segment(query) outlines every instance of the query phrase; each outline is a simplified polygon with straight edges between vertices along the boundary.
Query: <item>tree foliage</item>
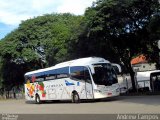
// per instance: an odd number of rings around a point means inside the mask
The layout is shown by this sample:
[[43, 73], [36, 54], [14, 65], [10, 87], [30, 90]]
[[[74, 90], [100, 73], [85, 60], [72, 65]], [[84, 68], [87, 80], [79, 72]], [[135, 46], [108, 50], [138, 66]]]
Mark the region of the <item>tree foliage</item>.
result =
[[[88, 8], [85, 14], [87, 20], [87, 24], [85, 29], [85, 33], [82, 33], [80, 39], [78, 46], [79, 51], [81, 51], [83, 56], [85, 51], [87, 55], [97, 55], [108, 59], [113, 62], [115, 61], [124, 63], [127, 69], [131, 74], [134, 89], [135, 88], [134, 77], [134, 73], [131, 67], [130, 62], [133, 56], [143, 53], [149, 54], [148, 50], [149, 51], [154, 48], [154, 41], [159, 38], [158, 32], [159, 28], [153, 26], [160, 20], [158, 18], [160, 11], [158, 0], [99, 0], [91, 6], [93, 7]], [[153, 54], [153, 49], [152, 52]]]
[[24, 80], [23, 76], [25, 72], [45, 67], [46, 66], [50, 66], [62, 61], [69, 59], [69, 53], [68, 51], [69, 43], [76, 39], [75, 35], [77, 34], [76, 31], [78, 28], [82, 19], [82, 17], [81, 16], [77, 16], [66, 13], [67, 14], [55, 14], [40, 16], [36, 18], [27, 20], [22, 22], [17, 29], [12, 32], [8, 35], [2, 40], [0, 42], [0, 54], [3, 65], [2, 67], [3, 75], [3, 79], [5, 79], [5, 83], [7, 84], [14, 83], [11, 85], [15, 85], [14, 82], [16, 80], [22, 81], [21, 84]]
[[[92, 7], [88, 8], [88, 9], [85, 14], [87, 19], [88, 23], [86, 27], [86, 33], [82, 36], [87, 39], [85, 42], [93, 43], [96, 47], [101, 46], [107, 46], [114, 47], [115, 52], [119, 54], [121, 58], [122, 56], [123, 58], [123, 52], [125, 55], [126, 48], [128, 51], [128, 48], [131, 55], [132, 56], [147, 50], [146, 46], [144, 46], [144, 43], [151, 44], [149, 43], [151, 40], [149, 36], [150, 36], [150, 32], [148, 29], [150, 23], [151, 25], [151, 22], [154, 17], [158, 21], [157, 15], [158, 17], [159, 15], [159, 6], [158, 1], [154, 0], [129, 0], [131, 1], [125, 0], [99, 0], [95, 3], [94, 3]], [[103, 49], [98, 52], [103, 54], [105, 50], [108, 51], [106, 50], [108, 49]], [[153, 39], [156, 40], [159, 38], [158, 37]], [[96, 52], [102, 48], [99, 48]], [[158, 29], [160, 28], [155, 27]], [[105, 57], [109, 55], [104, 56]], [[158, 34], [157, 32], [156, 35]]]

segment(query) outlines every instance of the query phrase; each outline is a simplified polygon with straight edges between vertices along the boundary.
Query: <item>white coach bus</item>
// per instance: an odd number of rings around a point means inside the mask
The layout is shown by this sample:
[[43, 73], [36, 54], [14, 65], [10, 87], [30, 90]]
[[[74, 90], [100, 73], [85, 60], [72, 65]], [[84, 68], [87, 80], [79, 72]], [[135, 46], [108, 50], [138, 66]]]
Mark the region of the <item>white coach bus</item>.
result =
[[71, 101], [75, 103], [78, 102], [83, 99], [100, 99], [109, 97], [118, 96], [120, 93], [119, 87], [116, 75], [110, 62], [102, 58], [96, 57], [90, 57], [86, 58], [83, 58], [65, 62], [56, 65], [52, 67], [47, 68], [34, 71], [26, 73], [25, 76], [26, 83], [25, 84], [25, 97], [27, 101], [34, 101], [37, 103], [41, 103], [42, 101], [51, 100], [73, 100]]

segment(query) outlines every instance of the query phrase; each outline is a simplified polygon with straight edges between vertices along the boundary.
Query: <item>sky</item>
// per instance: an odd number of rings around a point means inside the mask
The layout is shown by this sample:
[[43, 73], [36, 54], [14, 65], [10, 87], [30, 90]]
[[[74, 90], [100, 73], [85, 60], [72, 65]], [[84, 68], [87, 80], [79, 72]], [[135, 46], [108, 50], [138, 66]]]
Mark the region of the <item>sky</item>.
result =
[[21, 22], [22, 21], [38, 16], [46, 14], [57, 13], [66, 13], [68, 12], [77, 15], [83, 15], [86, 8], [91, 6], [93, 1], [97, 1], [95, 0], [0, 0], [0, 39], [4, 38], [6, 35], [18, 27], [18, 26]]

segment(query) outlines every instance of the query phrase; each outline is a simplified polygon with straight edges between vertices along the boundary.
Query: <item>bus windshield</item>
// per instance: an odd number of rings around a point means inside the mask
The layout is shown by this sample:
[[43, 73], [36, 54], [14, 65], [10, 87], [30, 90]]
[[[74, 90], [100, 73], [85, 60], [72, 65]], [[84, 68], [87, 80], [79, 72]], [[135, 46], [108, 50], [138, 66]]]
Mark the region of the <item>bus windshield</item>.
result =
[[111, 64], [107, 63], [102, 63], [100, 64], [93, 64], [95, 72], [95, 74], [93, 74], [93, 79], [95, 83], [95, 84], [100, 85], [107, 85], [105, 86], [110, 85], [117, 83], [118, 83], [117, 77], [115, 72]]

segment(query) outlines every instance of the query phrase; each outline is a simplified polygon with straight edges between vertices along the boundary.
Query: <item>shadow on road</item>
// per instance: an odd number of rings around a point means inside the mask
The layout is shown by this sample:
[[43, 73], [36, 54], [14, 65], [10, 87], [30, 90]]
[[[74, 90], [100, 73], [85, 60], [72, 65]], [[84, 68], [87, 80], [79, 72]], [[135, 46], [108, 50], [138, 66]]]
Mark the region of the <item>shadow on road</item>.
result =
[[[81, 102], [79, 103], [72, 103], [71, 101], [67, 100], [68, 101], [64, 100], [54, 100], [50, 101], [52, 100], [48, 101], [44, 101], [40, 104], [81, 104], [92, 103], [105, 102], [113, 102], [118, 100], [119, 102], [119, 97], [115, 97], [113, 98], [107, 98], [103, 99], [91, 100], [81, 100]], [[25, 101], [26, 104], [36, 104], [35, 101]]]

